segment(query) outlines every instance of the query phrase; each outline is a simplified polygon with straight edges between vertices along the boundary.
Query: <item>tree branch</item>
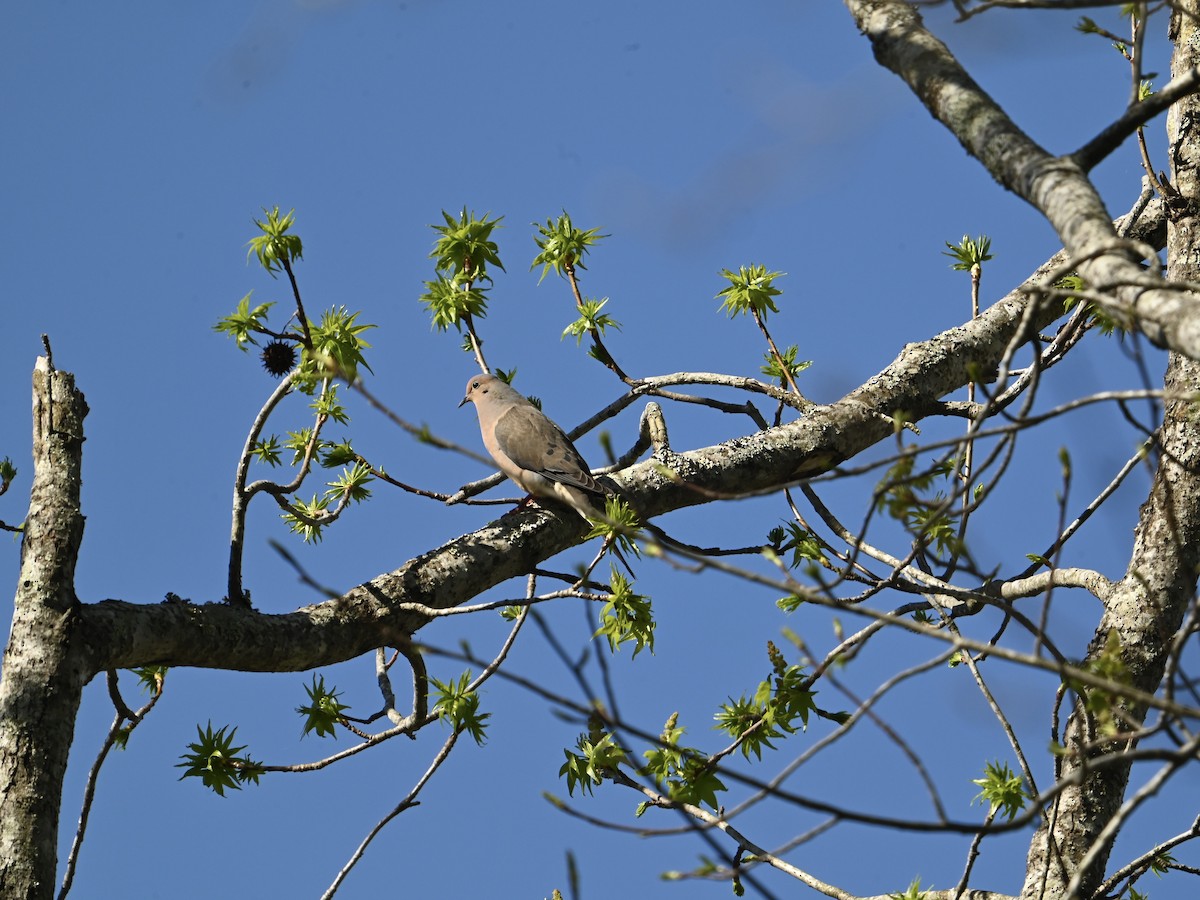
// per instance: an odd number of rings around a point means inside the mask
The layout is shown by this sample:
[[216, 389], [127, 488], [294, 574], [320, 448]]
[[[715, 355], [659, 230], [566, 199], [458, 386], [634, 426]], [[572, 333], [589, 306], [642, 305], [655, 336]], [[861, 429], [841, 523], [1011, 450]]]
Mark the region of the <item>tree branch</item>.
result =
[[1053, 156], [1025, 134], [961, 66], [945, 45], [924, 28], [920, 14], [903, 0], [845, 0], [861, 31], [870, 39], [878, 62], [902, 78], [925, 106], [1003, 186], [1039, 210], [1057, 232], [1070, 259], [1090, 288], [1100, 293], [1099, 301], [1122, 325], [1140, 330], [1152, 343], [1200, 360], [1200, 307], [1188, 293], [1154, 275], [1145, 274], [1139, 265], [1148, 249], [1118, 238], [1102, 201], [1075, 158]]

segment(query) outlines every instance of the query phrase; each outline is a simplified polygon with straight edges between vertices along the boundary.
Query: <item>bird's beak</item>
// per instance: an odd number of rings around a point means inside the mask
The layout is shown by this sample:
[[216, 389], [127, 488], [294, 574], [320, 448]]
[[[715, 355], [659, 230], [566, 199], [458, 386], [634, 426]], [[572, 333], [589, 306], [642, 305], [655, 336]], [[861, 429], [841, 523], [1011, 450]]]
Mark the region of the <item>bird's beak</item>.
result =
[[460, 408], [470, 401], [470, 396], [468, 395], [463, 398], [457, 406]]

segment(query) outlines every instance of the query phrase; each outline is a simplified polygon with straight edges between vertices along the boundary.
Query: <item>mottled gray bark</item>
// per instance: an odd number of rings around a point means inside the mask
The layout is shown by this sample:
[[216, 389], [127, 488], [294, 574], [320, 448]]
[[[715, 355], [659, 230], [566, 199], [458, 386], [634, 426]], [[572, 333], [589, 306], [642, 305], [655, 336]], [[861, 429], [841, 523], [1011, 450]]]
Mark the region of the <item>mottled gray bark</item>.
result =
[[[844, 0], [861, 31], [870, 39], [877, 60], [905, 81], [929, 112], [952, 132], [968, 152], [981, 162], [1000, 184], [1038, 209], [1059, 235], [1068, 254], [1090, 287], [1105, 294], [1096, 298], [1116, 320], [1145, 334], [1155, 344], [1200, 360], [1200, 306], [1187, 294], [1142, 271], [1138, 263], [1141, 253], [1117, 237], [1104, 204], [1075, 155], [1054, 156], [1026, 135], [970, 76], [942, 42], [925, 29], [916, 8], [903, 0]], [[1184, 80], [1173, 87], [1196, 89], [1195, 69], [1174, 69], [1173, 75]]]
[[[1160, 686], [1173, 638], [1194, 595], [1200, 558], [1200, 426], [1193, 401], [1168, 402], [1161, 437], [1161, 454], [1150, 495], [1141, 508], [1133, 550], [1126, 575], [1105, 598], [1105, 609], [1090, 645], [1087, 660], [1094, 660], [1103, 650], [1111, 630], [1117, 634], [1131, 687], [1154, 693]], [[1089, 772], [1088, 761], [1134, 747], [1133, 742], [1097, 742], [1094, 726], [1078, 709], [1067, 722], [1061, 779], [1069, 783], [1050, 810], [1050, 825], [1042, 824], [1031, 843], [1022, 898], [1088, 897], [1103, 880], [1113, 837], [1100, 834], [1125, 799], [1131, 764], [1129, 760]], [[1173, 353], [1164, 388], [1169, 393], [1200, 388], [1200, 364]], [[1124, 727], [1135, 728], [1143, 721], [1147, 709], [1142, 705], [1122, 700], [1115, 705]], [[1085, 873], [1076, 871], [1099, 840]], [[1066, 891], [1074, 877], [1078, 886], [1073, 894]]]
[[0, 896], [10, 900], [52, 897], [56, 872], [56, 844], [63, 780], [82, 688], [90, 676], [77, 651], [78, 602], [74, 592], [74, 568], [85, 522], [80, 510], [80, 466], [86, 405], [70, 374], [53, 371], [43, 359], [34, 374], [34, 474], [30, 505], [22, 543], [22, 558], [11, 635], [4, 657], [0, 696]]
[[[1117, 633], [1131, 685], [1147, 693], [1159, 689], [1173, 639], [1195, 594], [1200, 563], [1200, 420], [1194, 400], [1176, 400], [1166, 402], [1159, 458], [1150, 494], [1141, 509], [1132, 553], [1125, 576], [1105, 598], [1105, 610], [1089, 648], [1088, 660], [1100, 654], [1111, 630]], [[1065, 734], [1064, 780], [1081, 780], [1065, 789], [1052, 811], [1051, 825], [1040, 828], [1031, 844], [1022, 898], [1066, 897], [1073, 878], [1078, 887], [1068, 896], [1089, 897], [1102, 881], [1113, 838], [1100, 834], [1123, 802], [1129, 781], [1130, 762], [1087, 774], [1087, 761], [1105, 753], [1119, 752], [1126, 743], [1096, 743], [1085, 718], [1078, 711], [1070, 718]], [[1200, 105], [1194, 95], [1174, 105], [1168, 123], [1174, 186], [1181, 196], [1170, 204], [1173, 213], [1168, 224], [1168, 272], [1177, 279], [1200, 282], [1200, 230], [1198, 224], [1200, 141], [1196, 128]], [[1200, 363], [1178, 354], [1171, 354], [1164, 386], [1167, 396], [1179, 397], [1200, 389]], [[1198, 62], [1195, 18], [1185, 17], [1175, 23], [1177, 38], [1172, 67], [1174, 73], [1191, 71]], [[1123, 702], [1118, 707], [1130, 727], [1142, 722], [1147, 710], [1141, 705]], [[1091, 850], [1086, 871], [1076, 872]]]

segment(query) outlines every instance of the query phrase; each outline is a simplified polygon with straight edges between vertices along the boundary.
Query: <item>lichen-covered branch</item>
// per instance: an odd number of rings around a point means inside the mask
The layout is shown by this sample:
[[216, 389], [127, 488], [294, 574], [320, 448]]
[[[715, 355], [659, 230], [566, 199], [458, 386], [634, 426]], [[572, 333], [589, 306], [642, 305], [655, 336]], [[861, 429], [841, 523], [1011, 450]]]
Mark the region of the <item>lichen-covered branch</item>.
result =
[[[845, 0], [858, 26], [871, 42], [877, 60], [905, 81], [928, 111], [951, 132], [1000, 184], [1035, 207], [1057, 232], [1069, 257], [1091, 290], [1101, 292], [1099, 300], [1117, 321], [1141, 331], [1155, 344], [1200, 360], [1200, 307], [1189, 292], [1141, 269], [1140, 264], [1147, 250], [1117, 236], [1103, 202], [1078, 161], [1069, 156], [1055, 156], [1034, 142], [962, 67], [946, 46], [926, 29], [915, 7], [901, 0]], [[1196, 90], [1200, 82], [1185, 76], [1189, 68], [1173, 68], [1185, 90]], [[1172, 269], [1173, 280], [1183, 277]]]

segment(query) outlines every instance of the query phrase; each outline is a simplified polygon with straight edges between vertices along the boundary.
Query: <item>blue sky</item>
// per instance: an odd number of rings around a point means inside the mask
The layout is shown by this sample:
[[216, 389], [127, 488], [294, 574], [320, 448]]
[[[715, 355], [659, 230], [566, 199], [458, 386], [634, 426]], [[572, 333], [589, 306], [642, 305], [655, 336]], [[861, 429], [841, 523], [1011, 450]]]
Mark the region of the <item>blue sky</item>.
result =
[[[519, 371], [517, 384], [569, 428], [620, 394], [617, 382], [560, 333], [574, 315], [566, 285], [527, 271], [535, 251], [531, 226], [568, 210], [577, 224], [607, 233], [582, 280], [623, 325], [608, 345], [634, 376], [694, 370], [757, 374], [764, 348], [752, 324], [718, 313], [719, 269], [757, 262], [788, 273], [775, 336], [815, 362], [802, 384], [813, 400], [832, 402], [888, 363], [906, 342], [924, 339], [969, 317], [967, 283], [939, 251], [965, 233], [991, 235], [996, 256], [985, 272], [984, 303], [998, 298], [1058, 247], [1036, 212], [1002, 191], [872, 58], [841, 4], [802, 2], [603, 4], [270, 0], [247, 3], [97, 5], [48, 3], [11, 10], [0, 43], [6, 165], [0, 173], [1, 451], [21, 468], [0, 517], [18, 521], [28, 489], [28, 382], [43, 331], [88, 398], [80, 597], [156, 603], [169, 591], [202, 603], [223, 596], [233, 469], [248, 426], [274, 384], [211, 325], [253, 289], [255, 302], [288, 300], [284, 285], [245, 263], [245, 246], [262, 207], [295, 208], [306, 255], [297, 272], [309, 312], [343, 304], [373, 323], [370, 388], [400, 415], [478, 450], [474, 411], [454, 409], [473, 366], [454, 335], [433, 333], [417, 299], [431, 275], [429, 224], [462, 207], [499, 216], [502, 259], [483, 332], [491, 364]], [[363, 835], [423, 773], [442, 736], [436, 727], [317, 774], [277, 776], [222, 800], [173, 768], [198, 723], [235, 724], [254, 757], [278, 764], [324, 757], [333, 745], [299, 737], [304, 676], [176, 670], [158, 708], [105, 770], [72, 897], [319, 896]], [[689, 836], [648, 841], [590, 827], [550, 808], [540, 792], [567, 793], [556, 772], [578, 729], [520, 690], [492, 681], [483, 700], [492, 717], [487, 747], [460, 746], [416, 807], [388, 826], [339, 895], [543, 897], [566, 885], [564, 853], [576, 853], [585, 895], [728, 897], [727, 884], [663, 884], [658, 872], [692, 867], [703, 848]], [[643, 561], [638, 587], [656, 598], [658, 653], [612, 660], [626, 715], [653, 731], [677, 708], [695, 743], [715, 750], [712, 710], [766, 675], [764, 641], [790, 626], [825, 648], [832, 638], [827, 614], [783, 616], [770, 596], [727, 578], [683, 576]], [[1127, 100], [1126, 69], [1105, 42], [1073, 33], [1074, 16], [990, 15], [957, 27], [940, 11], [930, 20], [987, 89], [1048, 149], [1069, 152], [1119, 113]], [[1112, 411], [1097, 410], [1023, 444], [1015, 490], [980, 538], [988, 556], [1011, 562], [1050, 543], [1060, 444], [1075, 449], [1080, 505], [1134, 448]], [[348, 589], [490, 519], [496, 508], [446, 507], [382, 489], [317, 547], [289, 545], [321, 582]], [[939, 760], [959, 817], [980, 816], [970, 779], [1007, 748], [971, 686], [942, 673], [886, 702], [882, 711], [932, 754], [962, 740], [964, 751]], [[966, 845], [958, 841], [890, 836], [864, 868], [861, 847], [880, 833], [847, 828], [797, 854], [818, 876], [864, 894], [903, 889], [914, 875], [941, 888], [957, 879]], [[850, 743], [803, 770], [793, 786], [854, 805], [928, 814], [892, 747]], [[476, 462], [417, 444], [351, 397], [355, 447], [405, 481], [446, 492], [487, 473]], [[275, 512], [261, 505], [251, 513], [246, 578], [258, 609], [279, 613], [317, 600], [266, 545], [288, 537]], [[756, 544], [787, 512], [775, 499], [689, 510], [659, 524], [691, 543]], [[1145, 477], [1136, 475], [1072, 562], [1119, 574]], [[1112, 342], [1086, 352], [1045, 389], [1044, 403], [1137, 381]], [[101, 682], [89, 686], [77, 729], [62, 818], [74, 821], [85, 774], [113, 715]], [[506, 632], [496, 617], [452, 617], [421, 632], [428, 643], [492, 653]], [[701, 447], [746, 431], [745, 422], [668, 407], [675, 448]], [[513, 671], [569, 691], [568, 675], [532, 627], [512, 655]], [[1111, 211], [1122, 213], [1139, 191], [1138, 160], [1128, 147], [1096, 171]], [[980, 860], [978, 886], [1016, 890], [1024, 834], [1002, 840]], [[745, 827], [772, 847], [820, 821], [786, 806], [748, 816]], [[357, 711], [374, 709], [372, 660], [362, 658], [324, 672]], [[883, 651], [929, 655], [930, 647], [895, 638], [846, 676], [862, 691], [896, 666]], [[608, 786], [578, 809], [630, 824], [635, 798]], [[1082, 652], [1095, 605], [1071, 596], [1055, 612]], [[546, 613], [570, 646], [582, 646], [592, 627], [575, 605]], [[635, 438], [637, 406], [608, 427], [620, 449]], [[1043, 741], [1048, 707], [1041, 695], [1020, 724]], [[862, 514], [863, 492], [830, 486], [850, 521]], [[1010, 699], [1046, 683], [1007, 672]], [[0, 570], [16, 577], [18, 546], [4, 541]], [[299, 400], [280, 418], [279, 431], [305, 424]], [[794, 884], [768, 875], [774, 892], [794, 895]], [[594, 437], [579, 449], [601, 459]]]

